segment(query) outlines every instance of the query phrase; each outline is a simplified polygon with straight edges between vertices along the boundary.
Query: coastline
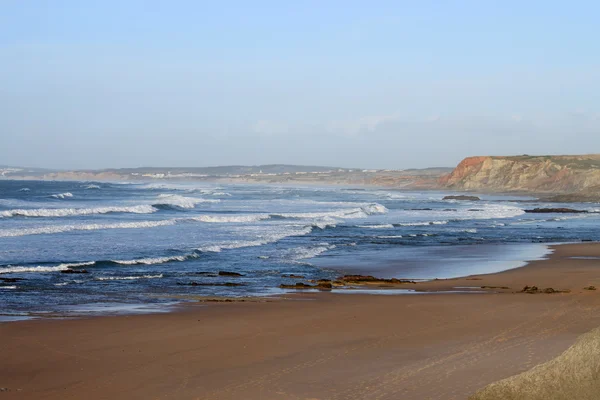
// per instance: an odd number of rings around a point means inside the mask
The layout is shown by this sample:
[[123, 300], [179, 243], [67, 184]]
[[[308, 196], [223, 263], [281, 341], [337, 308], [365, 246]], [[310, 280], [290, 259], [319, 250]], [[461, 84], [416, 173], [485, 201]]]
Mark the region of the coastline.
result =
[[[497, 273], [417, 283], [409, 287], [434, 293], [416, 296], [333, 295], [329, 293], [298, 293], [267, 302], [188, 304], [171, 313], [98, 317], [69, 320], [33, 320], [0, 324], [0, 386], [9, 390], [1, 394], [8, 399], [35, 398], [56, 399], [85, 397], [91, 399], [111, 398], [236, 399], [424, 399], [463, 399], [490, 383], [528, 370], [555, 357], [574, 343], [578, 336], [600, 325], [600, 291], [584, 290], [588, 286], [600, 287], [600, 243], [553, 245], [554, 251], [547, 260], [533, 261], [524, 266]], [[571, 292], [547, 294], [518, 293], [525, 285]], [[490, 292], [462, 294], [434, 292], [451, 291], [457, 287]]]

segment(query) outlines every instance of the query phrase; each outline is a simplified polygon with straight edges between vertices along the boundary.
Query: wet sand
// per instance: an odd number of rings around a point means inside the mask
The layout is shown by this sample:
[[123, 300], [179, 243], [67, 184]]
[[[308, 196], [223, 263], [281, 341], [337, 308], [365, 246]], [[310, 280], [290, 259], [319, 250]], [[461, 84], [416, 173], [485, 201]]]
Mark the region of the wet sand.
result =
[[[450, 294], [442, 293], [385, 296], [357, 294], [303, 293], [264, 303], [201, 303], [182, 307], [181, 311], [167, 314], [104, 317], [73, 320], [36, 320], [0, 324], [0, 377], [0, 399], [242, 399], [246, 400], [295, 399], [464, 399], [489, 383], [526, 371], [557, 356], [574, 343], [578, 336], [600, 325], [600, 259], [570, 257], [600, 257], [600, 244], [559, 245], [548, 260], [533, 262], [524, 267], [496, 274], [412, 284], [406, 288], [428, 291], [444, 291], [456, 288], [490, 286], [489, 293]], [[525, 285], [566, 290], [570, 293], [538, 294], [518, 293]], [[582, 289], [591, 285], [598, 287], [597, 291]]]

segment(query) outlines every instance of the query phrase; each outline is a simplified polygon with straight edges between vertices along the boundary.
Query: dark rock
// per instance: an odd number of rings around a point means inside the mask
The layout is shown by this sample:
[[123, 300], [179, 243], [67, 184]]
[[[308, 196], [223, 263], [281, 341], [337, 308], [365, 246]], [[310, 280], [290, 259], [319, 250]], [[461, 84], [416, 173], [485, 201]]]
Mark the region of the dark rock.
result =
[[305, 277], [301, 275], [296, 275], [292, 274], [286, 275], [285, 274], [281, 276], [284, 278], [301, 279], [305, 279]]
[[200, 282], [192, 281], [188, 283], [184, 283], [178, 282], [177, 285], [201, 286], [219, 286], [232, 287], [243, 286], [245, 285], [241, 283], [225, 282], [216, 282], [212, 283], [208, 282]]
[[197, 272], [194, 274], [209, 277], [217, 277], [218, 275], [216, 273], [210, 272]]
[[318, 280], [317, 287], [320, 289], [332, 289], [333, 286], [330, 280], [320, 280], [319, 282]]
[[62, 273], [69, 274], [87, 274], [88, 272], [87, 270], [83, 269], [65, 269], [67, 270], [63, 270], [59, 271]]
[[585, 289], [583, 290], [587, 290], [594, 291], [596, 290], [596, 287], [594, 286], [588, 286], [583, 288]]
[[15, 283], [22, 280], [26, 280], [23, 278], [0, 278], [0, 281], [7, 283]]
[[524, 293], [534, 294], [543, 293], [549, 294], [560, 293], [568, 293], [571, 291], [569, 290], [557, 290], [553, 288], [546, 288], [542, 290], [540, 289], [536, 286], [525, 286], [521, 292]]
[[346, 283], [357, 284], [397, 284], [416, 283], [413, 281], [394, 278], [388, 279], [377, 278], [373, 276], [367, 275], [345, 275], [338, 280]]
[[299, 282], [297, 283], [292, 285], [282, 284], [281, 283], [280, 288], [285, 289], [312, 289], [316, 287], [303, 283]]
[[567, 208], [535, 208], [533, 209], [529, 209], [523, 210], [527, 213], [588, 213], [588, 211], [586, 210], [579, 210]]
[[473, 201], [477, 201], [481, 200], [480, 198], [476, 196], [462, 195], [448, 195], [450, 196], [446, 196], [441, 200], [456, 200]]
[[243, 276], [242, 274], [234, 272], [224, 271], [219, 271], [218, 274], [220, 276], [225, 276], [236, 277]]

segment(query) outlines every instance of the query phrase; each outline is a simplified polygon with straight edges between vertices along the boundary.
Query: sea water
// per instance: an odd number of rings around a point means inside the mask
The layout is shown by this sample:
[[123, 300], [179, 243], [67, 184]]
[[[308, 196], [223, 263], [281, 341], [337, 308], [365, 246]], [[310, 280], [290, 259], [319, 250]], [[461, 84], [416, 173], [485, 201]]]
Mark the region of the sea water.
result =
[[[500, 271], [522, 265], [524, 261], [538, 259], [547, 253], [545, 243], [599, 240], [600, 206], [592, 204], [569, 204], [571, 208], [588, 209], [589, 214], [525, 214], [527, 208], [556, 206], [523, 197], [481, 195], [482, 201], [441, 200], [448, 193], [400, 191], [389, 189], [342, 187], [309, 187], [195, 183], [128, 183], [21, 181], [1, 180], [0, 185], [0, 314], [11, 316], [70, 312], [75, 310], [114, 309], [156, 309], [188, 296], [256, 296], [283, 292], [278, 285], [297, 281], [283, 275], [301, 275], [307, 279], [334, 278], [344, 273], [367, 273], [384, 277], [430, 279]], [[239, 277], [219, 275], [219, 271], [240, 273]], [[62, 271], [83, 269], [88, 273], [71, 274]]]

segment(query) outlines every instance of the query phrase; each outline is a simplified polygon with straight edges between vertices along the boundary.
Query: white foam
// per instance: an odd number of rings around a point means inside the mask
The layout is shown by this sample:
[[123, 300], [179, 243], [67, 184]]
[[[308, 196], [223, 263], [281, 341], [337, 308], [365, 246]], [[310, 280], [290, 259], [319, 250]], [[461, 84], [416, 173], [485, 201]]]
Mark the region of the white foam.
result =
[[394, 224], [397, 226], [420, 226], [439, 225], [443, 225], [448, 223], [448, 221], [425, 221], [421, 222], [410, 222]]
[[0, 289], [15, 289], [18, 287], [15, 285], [11, 285], [13, 286], [0, 286]]
[[155, 275], [151, 275], [133, 276], [117, 277], [113, 276], [109, 277], [98, 277], [94, 279], [96, 280], [102, 281], [111, 280], [127, 280], [148, 279], [155, 279], [162, 278], [164, 274], [159, 274]]
[[62, 217], [79, 216], [96, 214], [119, 213], [149, 214], [158, 211], [155, 207], [148, 205], [138, 205], [136, 206], [128, 206], [122, 207], [118, 206], [112, 207], [82, 208], [51, 208], [29, 209], [18, 209], [8, 210], [0, 212], [0, 217], [6, 218], [19, 216], [28, 217]]
[[20, 189], [17, 191], [21, 192], [25, 192], [30, 191], [30, 189], [26, 187]]
[[295, 229], [287, 230], [283, 232], [277, 232], [268, 234], [258, 235], [259, 240], [240, 240], [205, 246], [198, 248], [199, 251], [204, 252], [221, 252], [222, 250], [243, 248], [250, 247], [262, 246], [267, 244], [276, 242], [287, 237], [294, 236], [301, 236], [309, 234], [313, 230], [312, 225], [298, 230]]
[[221, 201], [217, 199], [208, 199], [187, 197], [173, 194], [160, 194], [158, 197], [159, 204], [165, 204], [187, 209], [191, 209], [195, 207], [196, 204], [203, 203], [218, 203]]
[[374, 229], [391, 229], [395, 227], [391, 224], [380, 224], [378, 225], [359, 225], [357, 226], [361, 228]]
[[267, 214], [252, 214], [248, 215], [204, 215], [197, 217], [191, 218], [191, 219], [202, 222], [211, 223], [224, 223], [247, 222], [256, 222], [262, 220], [268, 219], [271, 217]]
[[100, 186], [94, 184], [90, 184], [85, 186], [85, 189], [100, 189]]
[[190, 258], [197, 258], [198, 256], [194, 254], [190, 254], [192, 255], [184, 256], [159, 257], [153, 258], [146, 258], [127, 260], [112, 260], [113, 262], [124, 265], [139, 265], [141, 264], [146, 265], [150, 265], [166, 263], [174, 261], [184, 261]]
[[380, 204], [376, 203], [372, 203], [368, 204], [363, 204], [359, 207], [342, 209], [333, 211], [321, 212], [284, 213], [271, 214], [272, 216], [284, 218], [307, 219], [316, 219], [333, 218], [344, 219], [365, 218], [369, 215], [378, 214], [383, 214], [388, 212], [387, 208]]
[[293, 260], [307, 259], [316, 257], [321, 254], [329, 250], [336, 248], [336, 245], [330, 245], [327, 243], [321, 244], [323, 245], [312, 247], [302, 247], [296, 248], [291, 250], [291, 254], [290, 255]]
[[4, 267], [0, 268], [0, 274], [13, 273], [17, 273], [32, 272], [36, 273], [43, 272], [53, 272], [66, 270], [75, 267], [90, 266], [96, 263], [92, 261], [91, 262], [73, 263], [64, 263], [54, 266], [12, 266]]
[[51, 195], [51, 197], [55, 198], [60, 199], [70, 198], [73, 197], [73, 194], [69, 192], [65, 192], [67, 193], [63, 193]]
[[12, 267], [12, 266], [0, 268], [0, 274], [15, 273], [19, 273], [32, 272], [36, 273], [43, 272], [53, 272], [65, 270], [70, 268], [60, 265], [58, 266], [38, 266], [34, 267], [22, 266], [16, 266]]
[[62, 225], [48, 226], [32, 228], [0, 230], [0, 237], [13, 237], [42, 234], [51, 234], [75, 231], [88, 231], [108, 229], [127, 229], [150, 228], [173, 225], [178, 221], [176, 220], [161, 220], [157, 221], [149, 221], [131, 222], [107, 224], [96, 224], [74, 225]]

